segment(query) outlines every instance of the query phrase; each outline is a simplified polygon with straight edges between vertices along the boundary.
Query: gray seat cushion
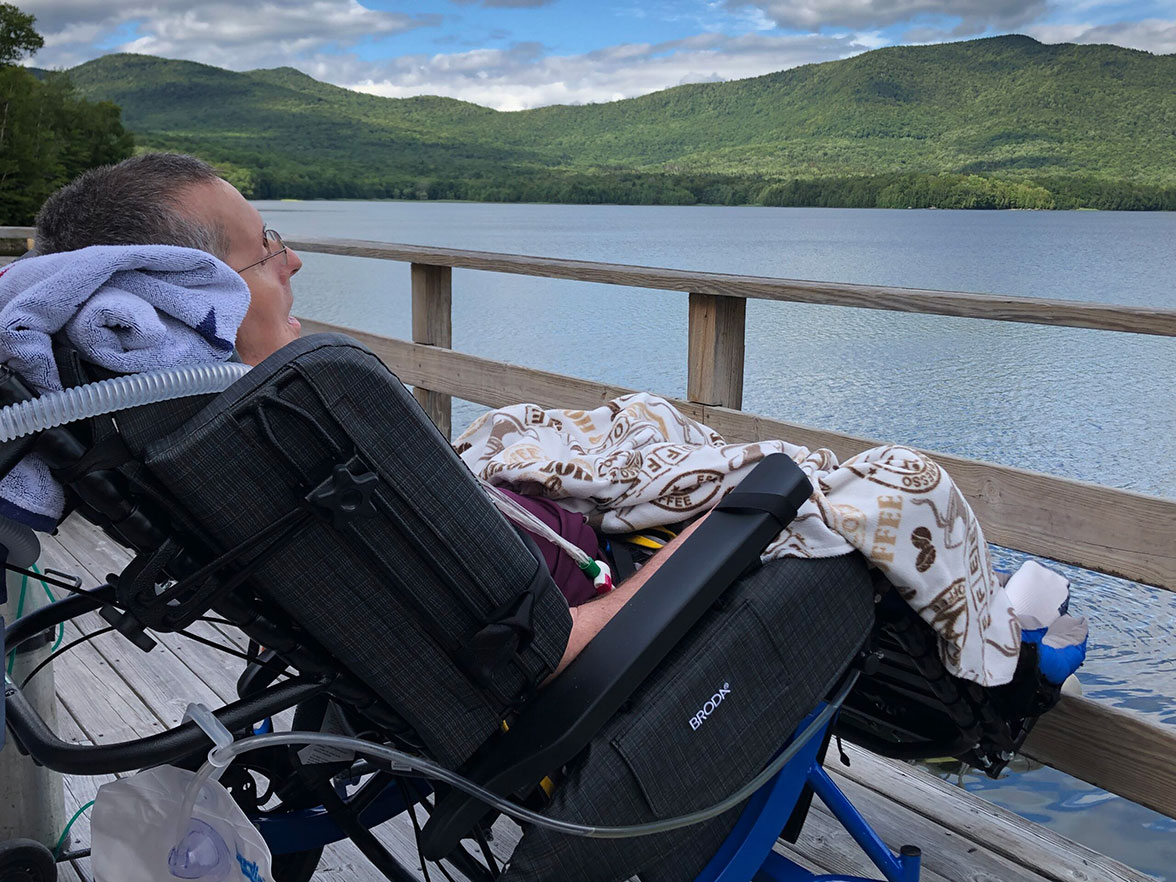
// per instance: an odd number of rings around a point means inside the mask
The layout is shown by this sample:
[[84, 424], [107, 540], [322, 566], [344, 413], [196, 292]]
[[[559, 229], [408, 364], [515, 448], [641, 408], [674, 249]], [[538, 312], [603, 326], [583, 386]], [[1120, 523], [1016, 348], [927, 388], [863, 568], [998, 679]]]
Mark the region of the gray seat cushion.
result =
[[[612, 719], [573, 763], [547, 811], [551, 816], [593, 825], [635, 824], [679, 815], [711, 806], [742, 786], [771, 760], [801, 721], [827, 693], [865, 642], [874, 619], [874, 591], [863, 559], [856, 554], [827, 560], [786, 559], [769, 563], [739, 581], [725, 596], [723, 607], [707, 614], [634, 696], [627, 709]], [[639, 872], [644, 882], [686, 882], [700, 873], [738, 818], [739, 807], [707, 823], [640, 839], [594, 840], [558, 834], [539, 827], [528, 828], [513, 856], [504, 882], [556, 879], [566, 882], [619, 882]]]

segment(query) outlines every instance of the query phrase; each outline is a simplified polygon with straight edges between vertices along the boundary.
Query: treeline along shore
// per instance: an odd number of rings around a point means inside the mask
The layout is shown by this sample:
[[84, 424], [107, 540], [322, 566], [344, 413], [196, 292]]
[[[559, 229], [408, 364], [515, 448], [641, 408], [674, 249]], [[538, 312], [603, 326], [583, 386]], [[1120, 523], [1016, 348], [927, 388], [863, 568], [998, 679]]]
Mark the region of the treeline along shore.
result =
[[1046, 209], [1085, 209], [1141, 211], [1176, 210], [1176, 188], [1075, 176], [1042, 178], [1030, 183], [978, 175], [906, 173], [769, 180], [753, 176], [627, 172], [543, 173], [508, 180], [448, 178], [440, 175], [407, 178], [335, 175], [332, 171], [261, 166], [247, 175], [245, 187], [252, 198], [450, 200], [489, 202], [650, 205], [747, 205], [854, 208]]

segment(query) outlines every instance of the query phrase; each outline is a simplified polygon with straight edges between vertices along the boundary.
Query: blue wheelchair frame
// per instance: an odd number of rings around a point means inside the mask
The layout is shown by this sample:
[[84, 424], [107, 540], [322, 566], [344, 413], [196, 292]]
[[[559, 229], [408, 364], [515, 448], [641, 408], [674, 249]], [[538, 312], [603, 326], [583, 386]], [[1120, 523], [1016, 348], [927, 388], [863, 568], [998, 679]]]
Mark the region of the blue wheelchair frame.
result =
[[[815, 875], [772, 849], [806, 786], [811, 788], [880, 871], [887, 882], [919, 882], [921, 854], [917, 847], [906, 845], [894, 854], [823, 769], [819, 755], [832, 719], [823, 727], [816, 729], [797, 755], [750, 799], [732, 831], [695, 882], [876, 882], [865, 877], [837, 875]], [[348, 838], [323, 807], [275, 815], [261, 815], [252, 818], [274, 855], [310, 850]], [[375, 827], [409, 809], [399, 784], [390, 784], [358, 817], [365, 827]], [[810, 713], [795, 730], [802, 733], [820, 714], [823, 704]], [[422, 796], [429, 792], [429, 785], [421, 779], [412, 779]]]

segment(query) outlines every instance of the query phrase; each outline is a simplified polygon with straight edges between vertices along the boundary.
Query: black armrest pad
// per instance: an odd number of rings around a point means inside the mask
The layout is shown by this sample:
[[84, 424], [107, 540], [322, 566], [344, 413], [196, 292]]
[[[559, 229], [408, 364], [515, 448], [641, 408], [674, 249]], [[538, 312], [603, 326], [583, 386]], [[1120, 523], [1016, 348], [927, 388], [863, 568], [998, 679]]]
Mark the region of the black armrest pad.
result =
[[[744, 571], [757, 563], [760, 554], [813, 492], [806, 476], [788, 456], [773, 453], [759, 464], [731, 495], [741, 497], [735, 505], [720, 504], [679, 549], [666, 560], [642, 588], [625, 604], [566, 670], [525, 706], [507, 733], [487, 743], [462, 769], [463, 774], [504, 796], [527, 788], [577, 755], [671, 650]], [[486, 811], [484, 803], [455, 790], [440, 800], [422, 834], [421, 849], [426, 859], [437, 860], [449, 854]]]

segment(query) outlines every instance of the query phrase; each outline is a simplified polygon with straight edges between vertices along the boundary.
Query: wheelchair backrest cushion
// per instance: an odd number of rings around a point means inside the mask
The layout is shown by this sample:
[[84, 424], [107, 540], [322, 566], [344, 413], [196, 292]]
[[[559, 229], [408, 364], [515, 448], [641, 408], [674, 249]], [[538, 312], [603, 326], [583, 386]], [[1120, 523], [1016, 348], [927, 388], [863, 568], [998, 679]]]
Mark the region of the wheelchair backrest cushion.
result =
[[565, 647], [571, 624], [568, 609], [537, 553], [496, 511], [475, 479], [402, 384], [374, 355], [346, 336], [322, 334], [301, 339], [270, 357], [175, 431], [147, 447], [143, 462], [223, 552], [240, 546], [246, 556], [262, 552], [266, 558], [245, 586], [290, 617], [294, 632], [313, 642], [412, 726], [430, 753], [443, 763], [456, 766], [497, 729], [511, 706], [524, 699], [555, 667]]
[[[742, 578], [725, 596], [721, 608], [708, 613], [638, 690], [625, 710], [613, 718], [570, 766], [546, 813], [558, 818], [593, 825], [628, 825], [679, 816], [714, 805], [743, 786], [781, 749], [803, 718], [817, 706], [864, 645], [874, 620], [874, 591], [862, 556], [855, 554], [831, 559], [783, 559], [771, 562]], [[637, 873], [643, 882], [689, 882], [704, 868], [739, 817], [740, 806], [708, 822], [652, 836], [608, 840], [577, 838], [536, 827], [528, 828], [513, 855], [503, 882], [556, 879], [562, 882], [620, 882]]]

